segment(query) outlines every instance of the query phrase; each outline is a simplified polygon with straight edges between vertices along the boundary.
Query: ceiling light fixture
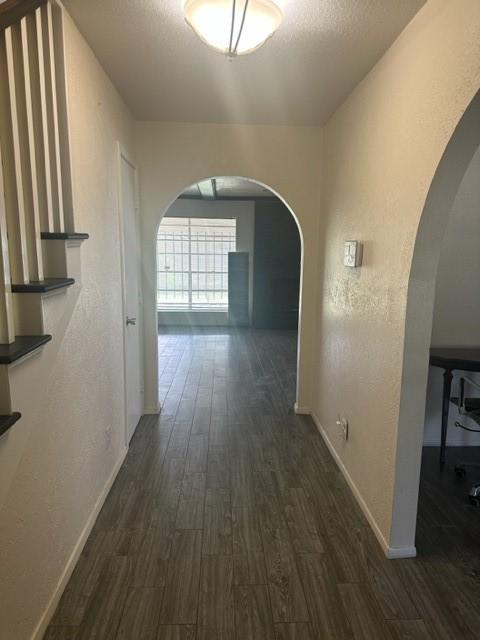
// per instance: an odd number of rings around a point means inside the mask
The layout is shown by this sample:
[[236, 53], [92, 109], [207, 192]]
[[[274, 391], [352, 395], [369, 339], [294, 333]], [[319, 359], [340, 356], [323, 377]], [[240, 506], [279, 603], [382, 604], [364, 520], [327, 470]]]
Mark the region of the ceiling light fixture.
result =
[[186, 0], [184, 7], [185, 19], [201, 40], [214, 49], [225, 54], [230, 58], [250, 53], [258, 49], [273, 35], [280, 25], [283, 19], [282, 11], [274, 0]]

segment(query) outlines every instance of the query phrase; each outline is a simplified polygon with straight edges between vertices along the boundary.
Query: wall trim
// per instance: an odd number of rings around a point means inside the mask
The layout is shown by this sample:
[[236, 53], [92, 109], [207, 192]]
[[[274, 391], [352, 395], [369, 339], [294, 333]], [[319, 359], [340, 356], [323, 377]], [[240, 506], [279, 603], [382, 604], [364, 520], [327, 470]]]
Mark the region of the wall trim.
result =
[[312, 413], [310, 407], [306, 406], [300, 405], [296, 402], [294, 404], [294, 410], [295, 414], [300, 415], [312, 415]]
[[62, 595], [75, 568], [77, 562], [96, 521], [99, 513], [106, 499], [128, 451], [126, 447], [115, 465], [100, 494], [72, 552], [69, 558], [47, 606], [38, 623], [31, 637], [31, 640], [42, 640], [48, 626], [51, 620]]
[[182, 310], [178, 311], [170, 310], [166, 311], [158, 310], [157, 313], [158, 328], [160, 331], [165, 327], [183, 327], [187, 328], [192, 327], [216, 327], [223, 328], [229, 326], [229, 317], [228, 310], [217, 311], [201, 310]]
[[311, 416], [318, 430], [338, 467], [341, 472], [367, 520], [381, 547], [388, 559], [414, 558], [417, 554], [415, 546], [405, 547], [390, 547], [363, 498], [360, 492], [330, 440], [317, 415], [311, 411]]
[[144, 415], [156, 415], [160, 414], [161, 411], [161, 407], [159, 402], [155, 405], [148, 405], [144, 406], [143, 416]]

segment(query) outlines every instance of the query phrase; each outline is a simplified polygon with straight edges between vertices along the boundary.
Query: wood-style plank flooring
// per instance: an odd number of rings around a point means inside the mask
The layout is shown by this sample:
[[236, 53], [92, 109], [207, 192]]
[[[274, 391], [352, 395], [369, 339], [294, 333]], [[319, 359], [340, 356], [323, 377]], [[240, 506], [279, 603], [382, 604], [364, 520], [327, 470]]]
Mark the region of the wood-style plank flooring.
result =
[[434, 449], [426, 451], [420, 503], [418, 546], [420, 558], [402, 561], [387, 561], [311, 420], [292, 415], [295, 385], [296, 335], [290, 332], [216, 330], [173, 330], [159, 337], [162, 416], [143, 418], [131, 442], [130, 450], [96, 523], [45, 636], [49, 640], [472, 640], [480, 638], [480, 511], [467, 506], [462, 487], [450, 488], [455, 480], [449, 470], [440, 478]]

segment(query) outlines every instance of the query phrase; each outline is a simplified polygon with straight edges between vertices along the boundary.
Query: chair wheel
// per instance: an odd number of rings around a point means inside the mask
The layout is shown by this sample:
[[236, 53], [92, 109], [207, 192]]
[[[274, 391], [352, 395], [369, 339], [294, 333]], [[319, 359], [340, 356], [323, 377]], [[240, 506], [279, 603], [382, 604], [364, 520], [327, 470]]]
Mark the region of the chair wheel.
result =
[[469, 501], [471, 505], [476, 507], [480, 506], [480, 502], [479, 498], [471, 496], [469, 496]]
[[462, 479], [465, 478], [466, 474], [466, 469], [462, 467], [455, 467], [455, 474], [458, 478]]

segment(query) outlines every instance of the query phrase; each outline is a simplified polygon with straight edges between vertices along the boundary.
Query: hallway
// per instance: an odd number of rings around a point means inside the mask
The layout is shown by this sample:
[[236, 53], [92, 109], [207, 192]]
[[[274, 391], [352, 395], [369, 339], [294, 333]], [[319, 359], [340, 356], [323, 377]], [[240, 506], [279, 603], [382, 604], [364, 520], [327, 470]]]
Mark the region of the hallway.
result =
[[162, 415], [143, 418], [132, 441], [130, 450], [98, 519], [46, 635], [46, 640], [376, 640], [475, 639], [480, 631], [480, 619], [471, 601], [479, 589], [477, 578], [452, 559], [456, 551], [441, 549], [431, 531], [425, 528], [425, 557], [415, 560], [387, 561], [310, 418], [297, 417], [291, 412], [295, 393], [296, 333], [204, 328], [195, 334], [186, 328], [159, 336]]

